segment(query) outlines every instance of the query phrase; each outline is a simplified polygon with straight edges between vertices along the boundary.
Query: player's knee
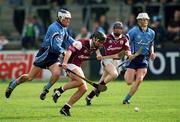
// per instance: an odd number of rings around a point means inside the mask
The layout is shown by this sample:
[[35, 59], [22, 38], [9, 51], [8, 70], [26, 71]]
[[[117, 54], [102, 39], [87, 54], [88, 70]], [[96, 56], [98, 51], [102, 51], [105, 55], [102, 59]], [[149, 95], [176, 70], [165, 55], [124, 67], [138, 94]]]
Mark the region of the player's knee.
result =
[[76, 82], [76, 86], [82, 88], [80, 87], [84, 85], [84, 81], [82, 80], [78, 80], [78, 82]]
[[60, 74], [60, 72], [59, 71], [56, 71], [52, 72], [52, 74], [53, 77], [59, 78]]
[[143, 81], [144, 77], [140, 76], [142, 77], [137, 77], [136, 80], [137, 81], [140, 83]]
[[28, 81], [32, 81], [34, 79], [27, 74], [25, 74], [21, 76], [20, 80], [23, 82]]
[[128, 77], [124, 77], [125, 81], [126, 81], [127, 85], [131, 85], [133, 81], [133, 79]]
[[113, 79], [116, 79], [118, 76], [118, 72], [113, 72], [111, 75]]
[[83, 84], [80, 88], [83, 93], [87, 92], [88, 88], [86, 84]]

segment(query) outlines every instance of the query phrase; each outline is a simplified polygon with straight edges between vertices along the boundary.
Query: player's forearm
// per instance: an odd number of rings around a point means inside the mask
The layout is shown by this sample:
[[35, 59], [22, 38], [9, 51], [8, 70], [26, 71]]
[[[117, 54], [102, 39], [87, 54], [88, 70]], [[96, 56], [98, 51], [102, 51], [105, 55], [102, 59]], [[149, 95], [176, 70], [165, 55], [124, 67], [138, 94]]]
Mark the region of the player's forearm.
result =
[[151, 46], [150, 50], [150, 54], [154, 53], [154, 46]]
[[126, 50], [128, 51], [125, 51], [125, 55], [128, 57], [132, 55], [131, 51], [130, 50]]
[[96, 57], [98, 60], [102, 60], [102, 56], [100, 50], [98, 50], [100, 49], [96, 50]]
[[96, 56], [101, 56], [100, 50], [98, 50], [100, 49], [96, 50]]
[[65, 64], [67, 64], [72, 53], [72, 52], [73, 51], [70, 50], [66, 51], [63, 62]]

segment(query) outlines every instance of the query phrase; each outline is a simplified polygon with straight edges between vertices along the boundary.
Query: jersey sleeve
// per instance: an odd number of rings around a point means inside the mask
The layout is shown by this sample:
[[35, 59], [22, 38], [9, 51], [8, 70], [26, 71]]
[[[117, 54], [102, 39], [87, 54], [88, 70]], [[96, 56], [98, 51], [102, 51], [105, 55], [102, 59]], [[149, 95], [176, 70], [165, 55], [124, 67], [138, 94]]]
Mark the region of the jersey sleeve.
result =
[[68, 39], [68, 40], [71, 46], [75, 41], [69, 34]]
[[125, 39], [124, 48], [125, 51], [130, 50], [130, 46], [129, 41], [127, 37], [125, 37], [124, 41]]
[[130, 29], [126, 35], [128, 38], [129, 42], [132, 42], [134, 40], [135, 28], [131, 28], [133, 29]]
[[79, 41], [75, 41], [72, 46], [71, 44], [68, 48], [68, 50], [71, 50], [73, 52], [80, 51], [82, 48], [82, 43]]
[[61, 34], [57, 33], [56, 32], [52, 38], [52, 42], [51, 47], [54, 49], [52, 50], [59, 53], [63, 53], [64, 52], [64, 48], [62, 48], [62, 46], [63, 38]]
[[75, 41], [74, 40], [73, 45], [76, 49], [81, 50], [82, 46], [82, 43], [79, 41]]
[[151, 46], [155, 46], [154, 45], [155, 33], [152, 29], [152, 37]]

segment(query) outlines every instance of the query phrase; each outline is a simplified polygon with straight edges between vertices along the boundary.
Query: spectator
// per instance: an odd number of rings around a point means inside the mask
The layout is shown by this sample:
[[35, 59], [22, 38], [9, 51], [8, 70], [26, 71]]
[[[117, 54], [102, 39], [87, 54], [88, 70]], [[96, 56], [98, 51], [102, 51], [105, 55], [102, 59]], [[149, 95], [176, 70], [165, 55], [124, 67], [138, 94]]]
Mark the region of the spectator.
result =
[[109, 27], [109, 23], [107, 21], [107, 17], [105, 15], [101, 15], [99, 19], [99, 24], [104, 30], [106, 35], [108, 33]]
[[171, 20], [170, 21], [167, 28], [168, 34], [167, 33], [168, 37], [168, 40], [171, 40], [175, 43], [180, 43], [180, 10], [176, 10], [174, 13], [174, 18]]
[[46, 31], [51, 22], [50, 11], [48, 7], [48, 1], [46, 0], [32, 0], [32, 5], [35, 6], [45, 6], [48, 8], [39, 8], [37, 11], [38, 16], [39, 16], [43, 23], [44, 29], [45, 27]]
[[93, 24], [93, 32], [96, 32], [97, 31], [105, 33], [105, 31], [103, 27], [101, 27], [98, 21], [94, 21]]
[[50, 0], [50, 3], [53, 5], [51, 6], [57, 7], [55, 6], [60, 6], [61, 7], [66, 5], [66, 0]]
[[32, 19], [34, 20], [32, 20], [35, 27], [37, 27], [37, 33], [36, 31], [37, 35], [35, 42], [35, 46], [38, 48], [43, 40], [43, 39], [45, 35], [45, 29], [42, 22], [37, 16], [33, 16]]
[[42, 37], [45, 35], [45, 29], [42, 22], [37, 16], [33, 16], [33, 19], [32, 17], [34, 25], [38, 28], [39, 32], [39, 36]]
[[133, 14], [131, 14], [128, 19], [127, 26], [128, 24], [128, 29], [129, 29], [133, 28], [136, 24], [136, 22], [135, 15]]
[[159, 16], [154, 16], [153, 19], [153, 23], [151, 24], [152, 28], [155, 32], [156, 33], [155, 36], [155, 41], [156, 45], [155, 43], [156, 47], [158, 47], [159, 48], [163, 46], [163, 45], [166, 40], [166, 32], [165, 28], [161, 25], [161, 17]]
[[13, 14], [13, 23], [15, 27], [19, 34], [21, 34], [22, 33], [23, 25], [25, 17], [25, 12], [24, 7], [23, 9], [19, 7], [23, 7], [24, 4], [23, 0], [9, 0], [8, 2], [12, 7], [14, 9]]
[[76, 40], [83, 39], [89, 39], [91, 35], [90, 31], [89, 33], [88, 30], [85, 26], [81, 28], [81, 32], [76, 36]]
[[25, 24], [23, 29], [22, 38], [22, 45], [23, 49], [30, 49], [34, 48], [36, 40], [38, 39], [39, 35], [39, 30], [37, 26], [35, 26], [34, 22], [33, 24], [33, 19], [34, 18], [30, 17], [26, 19]]
[[136, 15], [132, 14], [128, 17], [128, 21], [124, 23], [126, 23], [124, 26], [124, 33], [127, 33], [128, 31], [129, 30], [135, 26], [136, 25], [136, 21], [135, 16]]
[[180, 1], [178, 0], [171, 0], [172, 3], [178, 3]]
[[108, 8], [106, 0], [90, 0], [93, 6], [94, 5], [98, 5], [96, 7], [92, 8], [92, 12], [96, 14], [96, 18], [95, 16], [96, 20], [100, 20], [99, 19], [101, 15], [106, 15], [106, 14], [109, 10], [109, 6]]
[[6, 38], [1, 32], [0, 34], [0, 50], [3, 50], [4, 46], [9, 43], [9, 42]]
[[[106, 0], [86, 0], [88, 1], [84, 2], [84, 6], [85, 6], [82, 11], [82, 16], [84, 24], [86, 24], [88, 29], [89, 29], [89, 23], [90, 23], [89, 21], [91, 17], [91, 16], [88, 15], [90, 14], [94, 14], [95, 12], [95, 20], [98, 21], [101, 15], [106, 15], [106, 14], [109, 10], [109, 8], [107, 4]], [[91, 13], [87, 13], [89, 12], [88, 9], [89, 11], [88, 7], [92, 7], [90, 9]]]
[[75, 39], [76, 35], [76, 34], [72, 27], [69, 26], [67, 29], [68, 34], [74, 39]]

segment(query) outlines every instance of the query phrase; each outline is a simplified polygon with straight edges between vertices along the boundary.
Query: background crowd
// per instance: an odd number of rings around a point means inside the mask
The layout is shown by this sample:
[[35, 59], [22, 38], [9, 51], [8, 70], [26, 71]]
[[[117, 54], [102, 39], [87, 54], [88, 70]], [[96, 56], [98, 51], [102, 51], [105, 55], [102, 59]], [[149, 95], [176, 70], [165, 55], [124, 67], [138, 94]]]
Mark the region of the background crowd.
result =
[[[136, 20], [135, 18], [139, 12], [145, 11], [149, 14], [151, 19], [149, 26], [155, 30], [156, 34], [156, 38], [155, 40], [157, 48], [172, 48], [180, 46], [180, 4], [179, 0], [114, 0], [110, 1], [104, 0], [48, 0], [6, 0], [0, 0], [1, 5], [0, 14], [0, 50], [24, 49], [27, 50], [37, 49], [43, 38], [48, 26], [52, 22], [57, 19], [56, 11], [61, 8], [65, 8], [72, 11], [72, 18], [71, 23], [72, 26], [68, 28], [68, 32], [70, 33], [72, 37], [76, 39], [85, 38], [89, 38], [92, 33], [98, 30], [105, 32], [106, 34], [111, 32], [110, 28], [111, 28], [113, 22], [117, 20], [122, 21], [124, 25], [124, 34], [136, 24]], [[7, 27], [2, 23], [6, 23], [3, 17], [7, 16], [4, 11], [11, 9], [11, 12], [6, 12], [13, 15], [8, 18], [9, 23], [12, 23], [13, 26]], [[11, 46], [15, 44], [16, 46]]]

